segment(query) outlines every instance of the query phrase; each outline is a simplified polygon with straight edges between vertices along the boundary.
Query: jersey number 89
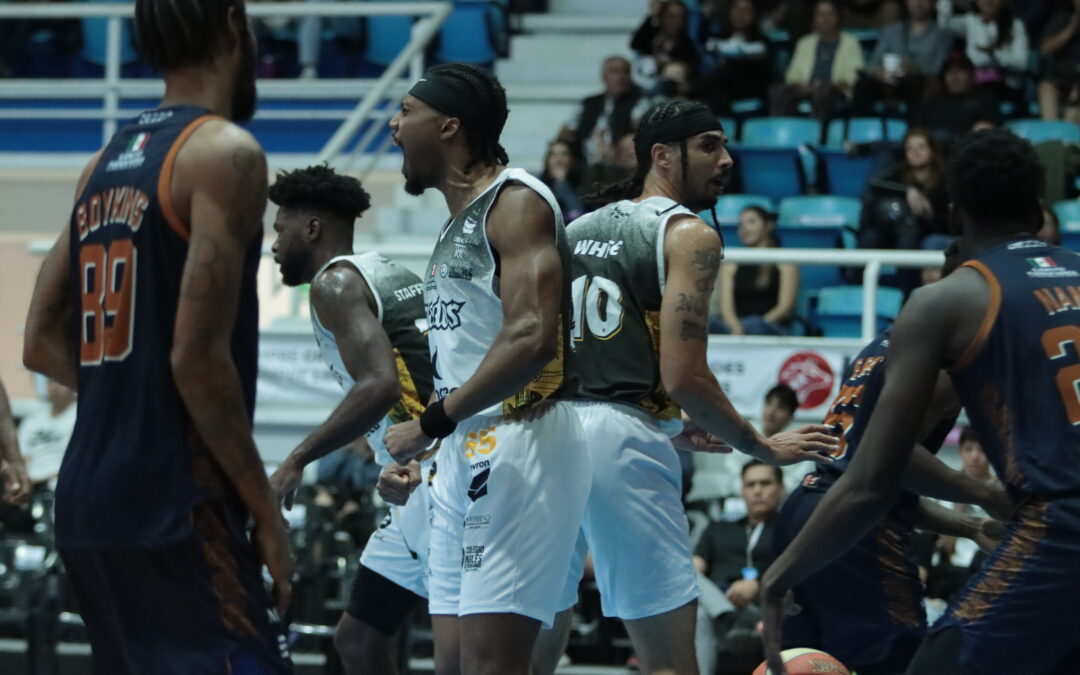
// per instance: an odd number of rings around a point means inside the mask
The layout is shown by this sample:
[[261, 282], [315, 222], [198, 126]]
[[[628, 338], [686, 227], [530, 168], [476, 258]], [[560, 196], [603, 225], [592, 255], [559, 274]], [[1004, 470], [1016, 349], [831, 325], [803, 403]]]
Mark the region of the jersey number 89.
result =
[[132, 335], [135, 306], [134, 301], [136, 262], [136, 251], [131, 239], [118, 239], [108, 243], [108, 248], [103, 244], [85, 244], [79, 250], [79, 264], [81, 291], [81, 307], [80, 322], [81, 344], [80, 361], [82, 365], [97, 365], [105, 361], [121, 361], [130, 354], [132, 347]]
[[593, 277], [581, 276], [573, 281], [571, 287], [573, 306], [573, 342], [579, 342], [583, 340], [585, 325], [594, 337], [601, 340], [608, 340], [618, 333], [622, 325], [624, 314], [621, 290], [613, 280], [598, 276]]

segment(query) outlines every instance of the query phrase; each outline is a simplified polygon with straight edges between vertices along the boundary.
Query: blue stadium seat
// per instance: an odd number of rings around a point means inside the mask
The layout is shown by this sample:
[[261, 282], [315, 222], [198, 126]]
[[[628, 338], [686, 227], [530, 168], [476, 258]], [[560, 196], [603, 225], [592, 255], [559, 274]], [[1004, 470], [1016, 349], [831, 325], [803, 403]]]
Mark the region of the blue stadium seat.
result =
[[826, 145], [832, 148], [840, 148], [845, 140], [857, 143], [868, 143], [886, 140], [899, 142], [907, 132], [907, 123], [899, 119], [883, 119], [879, 117], [857, 117], [846, 120], [842, 119], [836, 119], [830, 122], [827, 132]]
[[364, 59], [371, 64], [384, 67], [389, 66], [410, 40], [413, 21], [413, 16], [376, 15], [367, 17], [365, 23], [366, 42], [367, 46], [364, 53]]
[[[861, 337], [862, 307], [863, 287], [848, 285], [822, 288], [818, 293], [814, 321], [826, 337]], [[885, 287], [879, 287], [876, 294], [876, 332], [884, 331], [899, 312], [903, 299], [903, 293], [897, 289]]]
[[[749, 206], [759, 206], [774, 214], [776, 208], [774, 202], [764, 195], [741, 194], [731, 194], [718, 197], [714, 207], [720, 226], [725, 245], [734, 247], [742, 245], [737, 235], [738, 219], [742, 210]], [[707, 210], [702, 212], [698, 215], [709, 225], [713, 225], [711, 212]]]
[[792, 117], [766, 117], [746, 120], [743, 125], [741, 140], [742, 145], [758, 148], [793, 149], [802, 144], [815, 144], [820, 140], [821, 126], [818, 121], [804, 118]]
[[738, 122], [735, 118], [722, 116], [717, 118], [722, 126], [724, 131], [728, 138], [728, 143], [736, 143], [738, 136]]
[[492, 64], [497, 57], [492, 45], [488, 20], [489, 4], [486, 0], [456, 0], [454, 9], [441, 28], [438, 48], [435, 55], [436, 60], [440, 62], [461, 62], [484, 66]]
[[1009, 121], [1005, 126], [1019, 136], [1035, 143], [1056, 140], [1072, 143], [1080, 143], [1080, 125], [1061, 120], [1022, 119]]
[[1063, 246], [1073, 251], [1080, 251], [1080, 200], [1064, 200], [1054, 204], [1053, 209], [1059, 221], [1060, 231]]
[[791, 197], [779, 202], [778, 223], [782, 225], [848, 227], [857, 228], [860, 220], [861, 203], [858, 199], [828, 195], [817, 195], [813, 196]]
[[807, 182], [804, 169], [800, 162], [798, 146], [818, 143], [821, 129], [819, 121], [802, 118], [773, 117], [748, 119], [742, 124], [740, 144], [732, 147], [742, 179], [743, 190], [748, 193], [763, 194], [776, 201], [788, 196], [801, 194]]
[[861, 198], [865, 192], [874, 163], [874, 157], [870, 155], [849, 155], [842, 150], [825, 148], [818, 151], [825, 177], [826, 190], [833, 195], [856, 198]]

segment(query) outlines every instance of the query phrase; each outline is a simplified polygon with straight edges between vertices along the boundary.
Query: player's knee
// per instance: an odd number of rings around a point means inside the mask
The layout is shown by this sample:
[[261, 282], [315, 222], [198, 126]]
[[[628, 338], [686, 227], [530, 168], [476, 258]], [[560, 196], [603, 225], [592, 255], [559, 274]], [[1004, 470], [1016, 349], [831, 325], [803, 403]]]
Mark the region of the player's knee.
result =
[[376, 662], [380, 662], [379, 651], [387, 649], [389, 639], [370, 626], [345, 615], [335, 628], [333, 641], [336, 651], [343, 662], [353, 668], [367, 667]]

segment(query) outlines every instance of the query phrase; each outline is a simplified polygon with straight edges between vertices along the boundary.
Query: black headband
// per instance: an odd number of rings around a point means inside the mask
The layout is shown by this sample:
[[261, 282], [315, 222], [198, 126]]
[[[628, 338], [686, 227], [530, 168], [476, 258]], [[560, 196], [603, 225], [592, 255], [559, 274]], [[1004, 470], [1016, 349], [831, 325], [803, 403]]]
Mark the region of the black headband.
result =
[[483, 115], [483, 109], [474, 98], [467, 97], [453, 87], [447, 78], [440, 77], [437, 73], [427, 73], [413, 85], [408, 93], [443, 114], [466, 121], [475, 120]]
[[635, 153], [638, 158], [639, 163], [650, 155], [652, 146], [657, 143], [666, 144], [682, 140], [709, 131], [722, 131], [723, 127], [716, 116], [707, 107], [694, 108], [684, 113], [675, 115], [652, 124], [647, 131], [639, 130], [634, 139]]

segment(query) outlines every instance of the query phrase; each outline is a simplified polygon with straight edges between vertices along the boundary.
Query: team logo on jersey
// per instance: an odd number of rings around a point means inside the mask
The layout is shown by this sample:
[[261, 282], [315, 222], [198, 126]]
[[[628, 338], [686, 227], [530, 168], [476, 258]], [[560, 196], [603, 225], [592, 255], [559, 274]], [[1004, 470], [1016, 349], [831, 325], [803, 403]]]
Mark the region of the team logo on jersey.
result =
[[468, 213], [463, 224], [462, 231], [464, 235], [473, 235], [479, 223], [479, 218], [477, 212], [474, 210]]
[[141, 167], [145, 162], [144, 150], [150, 139], [150, 134], [146, 132], [141, 132], [132, 137], [124, 151], [116, 158], [109, 162], [105, 171], [114, 171], [135, 169]]
[[816, 352], [806, 351], [793, 354], [781, 366], [778, 377], [780, 383], [786, 384], [797, 392], [800, 409], [813, 409], [827, 402], [831, 394], [835, 379], [833, 371], [826, 360]]
[[468, 489], [467, 494], [471, 501], [475, 502], [488, 494], [488, 483], [490, 475], [490, 468], [486, 468], [474, 477]]
[[425, 310], [427, 315], [429, 328], [435, 330], [455, 330], [461, 326], [460, 313], [466, 303], [452, 300], [445, 301], [436, 299], [433, 303], [425, 303]]
[[1006, 250], [1016, 250], [1034, 248], [1042, 248], [1047, 246], [1047, 243], [1037, 240], [1031, 239], [1029, 240], [1025, 240], [1014, 242], [1008, 245]]

